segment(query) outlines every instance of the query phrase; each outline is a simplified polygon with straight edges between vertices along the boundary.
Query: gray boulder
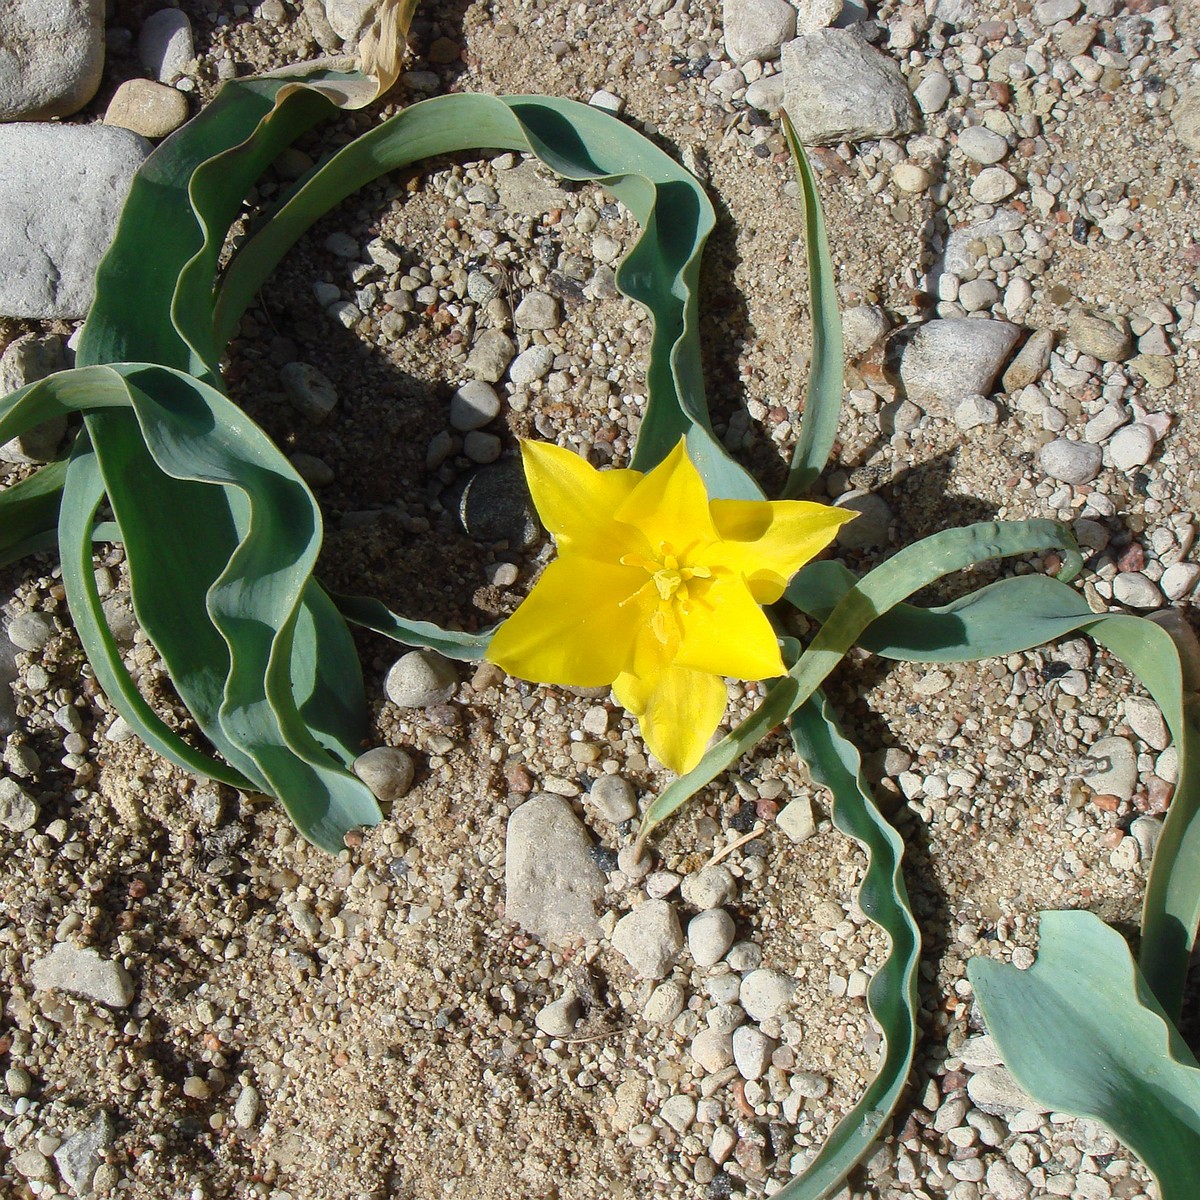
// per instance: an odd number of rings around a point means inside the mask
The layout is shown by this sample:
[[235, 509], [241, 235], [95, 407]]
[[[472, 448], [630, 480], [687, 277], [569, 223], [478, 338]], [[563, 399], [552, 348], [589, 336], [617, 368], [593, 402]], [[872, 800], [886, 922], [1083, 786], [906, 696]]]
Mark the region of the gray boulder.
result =
[[42, 319], [84, 317], [92, 303], [96, 267], [111, 240], [133, 176], [151, 149], [148, 142], [128, 130], [100, 125], [0, 124], [0, 264], [0, 316]]
[[918, 129], [918, 116], [913, 98], [896, 63], [861, 39], [853, 30], [830, 28], [807, 33], [782, 46], [782, 62], [785, 75], [785, 106], [802, 143], [814, 145], [900, 136]]
[[23, 120], [43, 120], [75, 113], [93, 97], [100, 84], [104, 62], [104, 0], [8, 0], [0, 6], [0, 121]]

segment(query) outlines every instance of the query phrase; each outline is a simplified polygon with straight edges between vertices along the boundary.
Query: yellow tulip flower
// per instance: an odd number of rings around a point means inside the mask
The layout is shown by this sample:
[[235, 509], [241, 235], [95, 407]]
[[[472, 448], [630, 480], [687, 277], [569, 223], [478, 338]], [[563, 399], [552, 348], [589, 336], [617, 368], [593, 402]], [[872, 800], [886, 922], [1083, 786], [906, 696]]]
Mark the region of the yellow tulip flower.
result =
[[723, 677], [757, 680], [786, 674], [777, 637], [761, 606], [778, 600], [796, 570], [830, 543], [840, 525], [856, 514], [813, 502], [711, 500], [682, 440], [660, 465], [646, 473], [630, 469], [596, 470], [575, 453], [551, 444], [523, 441], [521, 447], [530, 492], [544, 526], [553, 535], [558, 552], [523, 603], [495, 634], [486, 657], [512, 675], [532, 681], [579, 687], [611, 685], [617, 701], [638, 719], [646, 745], [668, 768], [683, 774], [699, 761], [724, 712], [727, 698]]

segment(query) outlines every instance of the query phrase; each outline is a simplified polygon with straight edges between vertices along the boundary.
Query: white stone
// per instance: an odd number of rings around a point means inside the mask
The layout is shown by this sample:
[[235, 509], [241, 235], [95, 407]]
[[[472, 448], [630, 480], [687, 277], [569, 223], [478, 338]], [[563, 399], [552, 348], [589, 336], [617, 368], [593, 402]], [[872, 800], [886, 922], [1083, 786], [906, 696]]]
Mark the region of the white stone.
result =
[[931, 415], [951, 416], [957, 401], [971, 395], [988, 395], [1020, 335], [1018, 327], [1008, 322], [983, 318], [951, 318], [933, 320], [919, 326], [901, 353], [900, 377], [908, 399], [925, 408]]
[[1173, 601], [1181, 600], [1191, 594], [1200, 580], [1200, 565], [1189, 562], [1177, 562], [1166, 568], [1159, 582], [1162, 589], [1167, 598]]
[[683, 945], [683, 936], [675, 910], [668, 901], [648, 899], [637, 906], [617, 923], [612, 935], [612, 944], [640, 977], [650, 979], [661, 979], [669, 972]]
[[402, 708], [425, 708], [449, 700], [454, 694], [458, 685], [457, 671], [449, 660], [431, 650], [414, 650], [405, 654], [389, 669], [384, 682], [384, 691], [390, 701]]
[[1112, 582], [1112, 596], [1118, 603], [1138, 609], [1155, 609], [1163, 604], [1163, 596], [1157, 585], [1141, 572], [1120, 572]]
[[1154, 702], [1143, 697], [1128, 697], [1124, 703], [1124, 713], [1126, 721], [1137, 736], [1154, 750], [1165, 750], [1170, 740], [1168, 728], [1160, 710]]
[[717, 864], [686, 875], [681, 883], [681, 894], [686, 903], [701, 910], [717, 908], [731, 902], [736, 897], [736, 885], [733, 875], [725, 865]]
[[68, 943], [59, 943], [46, 955], [34, 963], [32, 974], [35, 987], [41, 990], [60, 990], [83, 996], [113, 1008], [125, 1008], [131, 1003], [134, 995], [134, 985], [128, 971], [121, 965], [103, 957], [94, 949], [80, 949]]
[[570, 1036], [580, 1018], [580, 1000], [574, 992], [569, 991], [560, 998], [542, 1007], [535, 1018], [535, 1024], [540, 1031], [552, 1038], [564, 1038]]
[[970, 188], [970, 196], [981, 203], [996, 204], [1008, 197], [1018, 190], [1019, 184], [1016, 178], [1001, 167], [988, 167], [979, 173]]
[[1102, 463], [1102, 452], [1099, 446], [1059, 437], [1042, 448], [1039, 460], [1042, 469], [1050, 478], [1073, 485], [1090, 482], [1099, 474]]
[[1136, 788], [1138, 777], [1137, 757], [1133, 746], [1127, 738], [1107, 737], [1098, 740], [1086, 750], [1086, 756], [1081, 763], [1080, 776], [1093, 793], [1112, 795], [1123, 801], [1129, 802]]
[[752, 60], [768, 61], [779, 57], [781, 46], [796, 35], [796, 9], [784, 0], [724, 0], [723, 9], [724, 36], [726, 48], [732, 61], [737, 64]]
[[38, 319], [85, 317], [92, 301], [95, 270], [110, 241], [134, 174], [150, 150], [149, 143], [131, 131], [100, 125], [0, 124], [0, 316]]
[[707, 1074], [714, 1074], [734, 1063], [731, 1033], [710, 1028], [705, 1028], [696, 1034], [691, 1043], [691, 1053], [694, 1060]]
[[683, 1012], [686, 1002], [686, 998], [681, 986], [673, 981], [667, 981], [660, 984], [655, 988], [646, 1004], [644, 1011], [645, 1019], [652, 1024], [661, 1025], [668, 1025]]
[[518, 329], [532, 331], [556, 329], [560, 323], [561, 315], [558, 300], [547, 292], [531, 291], [525, 295], [514, 312], [514, 323]]
[[909, 162], [900, 162], [893, 168], [892, 177], [895, 186], [902, 191], [912, 194], [918, 194], [927, 190], [933, 180], [929, 171], [917, 164]]
[[776, 824], [795, 845], [805, 842], [816, 833], [816, 824], [813, 812], [811, 798], [807, 796], [799, 796], [787, 804], [777, 815]]
[[965, 398], [955, 407], [954, 420], [957, 426], [965, 432], [980, 427], [995, 426], [999, 420], [999, 407], [995, 402], [984, 396], [974, 395]]
[[1119, 429], [1109, 442], [1109, 452], [1113, 466], [1122, 471], [1131, 471], [1148, 463], [1153, 453], [1155, 442], [1154, 432], [1148, 426], [1138, 422]]
[[411, 756], [401, 748], [381, 746], [367, 751], [354, 760], [353, 771], [368, 787], [376, 798], [385, 803], [391, 803], [406, 796], [412, 787], [415, 771]]
[[922, 113], [927, 115], [940, 111], [949, 98], [953, 87], [947, 75], [942, 70], [930, 70], [924, 76], [914, 92], [914, 98]]
[[488, 383], [482, 380], [473, 380], [461, 385], [451, 397], [449, 419], [452, 428], [460, 432], [466, 432], [483, 428], [499, 415], [501, 403], [495, 389]]
[[812, 145], [900, 136], [917, 130], [917, 115], [914, 101], [896, 63], [847, 29], [823, 29], [798, 37], [782, 46], [782, 59], [786, 80], [786, 107], [802, 142]]
[[732, 1045], [735, 1064], [743, 1078], [749, 1080], [757, 1080], [765, 1073], [770, 1063], [772, 1053], [777, 1043], [753, 1025], [742, 1025], [734, 1030], [732, 1036]]
[[162, 83], [173, 83], [184, 74], [195, 55], [191, 26], [187, 15], [179, 9], [163, 8], [143, 20], [138, 41], [138, 55], [142, 65]]
[[776, 1016], [787, 1006], [796, 988], [795, 980], [779, 971], [760, 968], [749, 973], [742, 980], [739, 992], [740, 1003], [752, 1020], [759, 1021]]
[[289, 399], [298, 412], [308, 420], [319, 423], [327, 419], [338, 403], [338, 394], [333, 384], [323, 372], [310, 364], [297, 361], [286, 364], [280, 371], [280, 380]]
[[512, 362], [509, 374], [511, 382], [518, 387], [523, 387], [545, 377], [552, 367], [555, 356], [554, 350], [547, 346], [532, 346], [517, 356]]
[[712, 966], [722, 958], [732, 945], [735, 937], [735, 926], [732, 917], [723, 908], [704, 910], [688, 922], [687, 937], [689, 949], [695, 962], [702, 967]]
[[960, 132], [957, 141], [958, 149], [966, 156], [976, 162], [986, 165], [991, 165], [999, 162], [1007, 155], [1009, 148], [1006, 138], [981, 125], [967, 127]]

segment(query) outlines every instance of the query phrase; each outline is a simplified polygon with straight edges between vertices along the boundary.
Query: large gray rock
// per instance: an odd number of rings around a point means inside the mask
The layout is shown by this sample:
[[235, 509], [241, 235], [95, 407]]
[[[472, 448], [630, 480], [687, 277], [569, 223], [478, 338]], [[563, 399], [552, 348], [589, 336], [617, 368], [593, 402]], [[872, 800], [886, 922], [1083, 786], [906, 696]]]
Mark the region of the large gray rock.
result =
[[42, 319], [84, 317], [93, 299], [95, 270], [112, 237], [133, 176], [149, 152], [149, 143], [131, 131], [102, 125], [0, 124], [0, 294], [0, 316]]
[[918, 124], [917, 110], [897, 63], [866, 43], [851, 30], [833, 28], [813, 31], [783, 45], [782, 60], [786, 83], [785, 106], [802, 142], [812, 145], [898, 136], [916, 131]]
[[91, 99], [100, 85], [104, 61], [104, 0], [6, 0], [0, 7], [0, 121], [20, 120], [42, 120], [74, 113]]
[[566, 798], [545, 794], [532, 797], [513, 812], [508, 821], [506, 842], [506, 916], [552, 946], [600, 936], [595, 907], [604, 895], [605, 877], [591, 857], [592, 844], [585, 828]]
[[933, 415], [952, 417], [956, 402], [970, 395], [990, 395], [995, 381], [1020, 336], [1020, 328], [1008, 322], [988, 319], [953, 318], [933, 320], [921, 326], [902, 349], [899, 366], [900, 379], [907, 397]]

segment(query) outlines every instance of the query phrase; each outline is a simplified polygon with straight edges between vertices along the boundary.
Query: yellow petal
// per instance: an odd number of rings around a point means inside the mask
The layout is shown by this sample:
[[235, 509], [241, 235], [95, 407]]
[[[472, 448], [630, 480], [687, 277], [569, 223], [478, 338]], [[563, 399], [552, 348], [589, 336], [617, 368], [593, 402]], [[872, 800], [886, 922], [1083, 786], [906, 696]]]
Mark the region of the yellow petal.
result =
[[631, 531], [614, 520], [615, 511], [643, 478], [642, 472], [624, 469], [598, 471], [575, 453], [550, 443], [522, 440], [521, 445], [523, 464], [532, 499], [544, 526], [554, 536], [560, 552], [572, 551], [615, 562], [624, 554], [645, 550], [638, 542], [630, 540]]
[[739, 679], [763, 679], [781, 676], [785, 670], [776, 636], [769, 622], [743, 578], [722, 571], [715, 574], [703, 591], [691, 585], [698, 595], [682, 619], [683, 637], [674, 661], [675, 665]]
[[648, 620], [653, 601], [648, 594], [635, 595], [647, 580], [644, 571], [615, 564], [602, 563], [572, 555], [551, 562], [527, 598], [494, 635], [485, 657], [512, 675], [532, 681], [582, 687], [611, 684], [631, 658], [635, 639]]
[[772, 603], [779, 599], [791, 578], [799, 568], [830, 544], [841, 525], [855, 516], [853, 512], [812, 502], [719, 500], [711, 502], [712, 517], [723, 542], [705, 551], [704, 562], [724, 566], [744, 576], [755, 599], [759, 604]]
[[650, 751], [668, 768], [680, 774], [687, 772], [699, 762], [725, 711], [727, 697], [724, 682], [716, 675], [673, 665], [652, 676], [619, 675], [613, 685], [614, 693], [621, 705], [638, 718], [642, 737]]
[[687, 455], [685, 443], [682, 439], [659, 465], [645, 475], [615, 512], [616, 519], [639, 529], [656, 553], [664, 542], [670, 546], [670, 553], [685, 557], [695, 548], [717, 540], [717, 532], [710, 514], [708, 497], [703, 480]]

